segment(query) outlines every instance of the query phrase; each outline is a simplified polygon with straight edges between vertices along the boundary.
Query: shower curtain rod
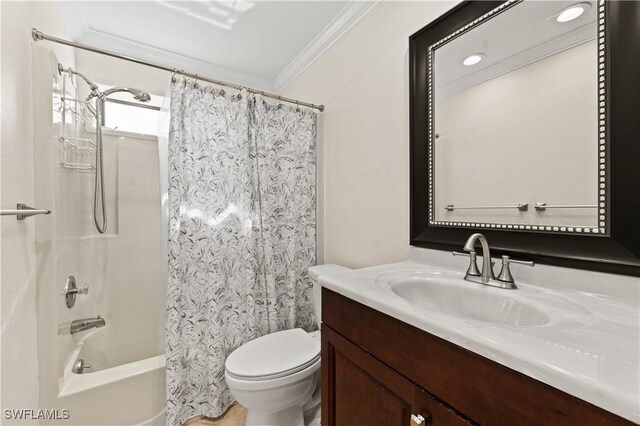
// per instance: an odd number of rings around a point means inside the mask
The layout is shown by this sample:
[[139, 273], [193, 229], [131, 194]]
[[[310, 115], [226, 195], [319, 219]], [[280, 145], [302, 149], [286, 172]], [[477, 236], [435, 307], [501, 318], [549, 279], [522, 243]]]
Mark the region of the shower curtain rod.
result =
[[32, 36], [35, 41], [45, 40], [100, 54], [166, 71], [181, 74], [187, 77], [207, 82], [240, 90], [246, 90], [251, 93], [259, 94], [263, 96], [294, 104], [324, 111], [324, 105], [317, 105], [310, 103], [300, 101], [278, 95], [255, 89], [206, 77], [165, 66], [122, 55], [93, 47], [48, 35], [43, 33], [34, 28], [32, 30]]

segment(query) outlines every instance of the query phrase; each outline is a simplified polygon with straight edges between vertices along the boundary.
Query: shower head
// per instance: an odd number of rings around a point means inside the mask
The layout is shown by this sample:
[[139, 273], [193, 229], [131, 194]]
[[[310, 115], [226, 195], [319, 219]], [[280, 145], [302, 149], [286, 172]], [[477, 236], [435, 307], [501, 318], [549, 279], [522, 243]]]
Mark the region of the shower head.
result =
[[119, 92], [127, 92], [133, 95], [134, 99], [143, 102], [147, 102], [151, 100], [149, 93], [141, 90], [130, 88], [126, 88], [117, 87], [111, 88], [106, 90], [102, 92], [102, 96], [105, 98], [114, 93]]

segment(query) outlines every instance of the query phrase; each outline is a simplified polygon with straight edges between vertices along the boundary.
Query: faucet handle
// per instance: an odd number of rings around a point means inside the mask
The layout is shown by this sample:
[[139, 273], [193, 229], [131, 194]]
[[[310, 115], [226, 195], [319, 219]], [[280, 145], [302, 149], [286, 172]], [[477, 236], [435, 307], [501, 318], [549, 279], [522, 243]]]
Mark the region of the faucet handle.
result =
[[89, 287], [88, 285], [84, 285], [84, 286], [66, 290], [64, 290], [59, 294], [64, 295], [69, 295], [78, 294], [87, 295], [89, 291]]
[[466, 272], [466, 276], [481, 276], [481, 272], [478, 268], [476, 261], [477, 256], [475, 251], [471, 251], [467, 253], [452, 251], [453, 256], [462, 256], [469, 257], [470, 261], [469, 266]]
[[515, 283], [515, 282], [510, 270], [510, 263], [520, 264], [532, 267], [536, 264], [532, 261], [527, 261], [511, 259], [506, 255], [502, 255], [502, 268], [497, 278], [497, 280], [510, 283]]
[[77, 295], [87, 295], [89, 291], [89, 286], [85, 285], [82, 287], [77, 286], [76, 280], [74, 276], [70, 275], [67, 279], [66, 284], [61, 294], [65, 297], [65, 301], [66, 305], [69, 309], [73, 307], [75, 303]]
[[503, 256], [503, 258], [506, 257], [510, 263], [520, 264], [532, 267], [535, 266], [535, 262], [531, 261], [527, 261], [512, 259], [509, 258], [509, 256]]

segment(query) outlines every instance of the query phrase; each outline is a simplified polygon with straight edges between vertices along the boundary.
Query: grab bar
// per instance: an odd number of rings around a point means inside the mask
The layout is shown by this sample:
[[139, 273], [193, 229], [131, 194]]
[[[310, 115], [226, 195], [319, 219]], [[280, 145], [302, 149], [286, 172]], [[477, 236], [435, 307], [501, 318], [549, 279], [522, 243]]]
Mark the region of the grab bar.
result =
[[0, 216], [12, 215], [16, 215], [18, 220], [23, 220], [28, 217], [42, 214], [47, 215], [51, 213], [51, 209], [36, 209], [28, 206], [22, 203], [18, 203], [15, 210], [10, 209], [6, 210], [0, 210]]
[[460, 210], [465, 209], [517, 209], [520, 211], [528, 211], [528, 206], [527, 202], [522, 204], [506, 206], [456, 206], [452, 204], [446, 205], [445, 209], [448, 211]]
[[599, 206], [595, 205], [548, 205], [545, 203], [536, 203], [534, 208], [538, 211], [543, 211], [549, 208], [549, 209], [560, 208], [596, 208]]

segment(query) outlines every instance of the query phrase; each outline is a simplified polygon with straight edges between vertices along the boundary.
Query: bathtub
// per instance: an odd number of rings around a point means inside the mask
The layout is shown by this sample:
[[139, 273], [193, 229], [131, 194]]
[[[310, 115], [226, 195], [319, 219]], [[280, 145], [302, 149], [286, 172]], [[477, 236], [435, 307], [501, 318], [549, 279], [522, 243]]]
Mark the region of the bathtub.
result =
[[[59, 380], [59, 389], [58, 400], [59, 406], [69, 410], [69, 419], [55, 424], [108, 426], [115, 425], [142, 426], [164, 426], [166, 405], [165, 396], [165, 355], [158, 355], [120, 365], [96, 364], [91, 359], [93, 343], [102, 341], [99, 328], [90, 332], [78, 340], [76, 347], [65, 362], [63, 376]], [[91, 364], [91, 368], [80, 374], [72, 373], [72, 367], [80, 357]]]

